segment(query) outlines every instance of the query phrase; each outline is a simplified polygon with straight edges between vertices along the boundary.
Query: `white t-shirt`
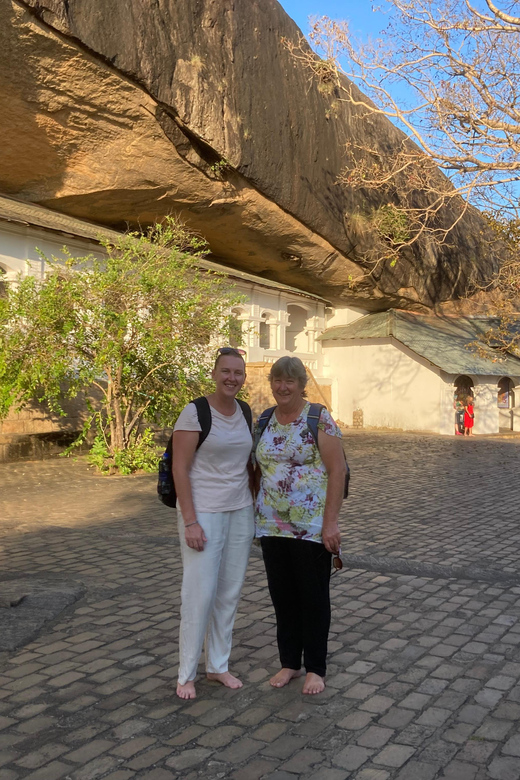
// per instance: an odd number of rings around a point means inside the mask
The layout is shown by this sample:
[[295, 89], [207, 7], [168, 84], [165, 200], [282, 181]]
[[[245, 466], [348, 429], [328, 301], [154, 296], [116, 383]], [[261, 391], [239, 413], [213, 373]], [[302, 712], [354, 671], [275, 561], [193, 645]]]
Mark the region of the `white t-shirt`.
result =
[[[235, 402], [235, 413], [231, 416], [225, 416], [210, 406], [212, 422], [210, 432], [201, 446], [195, 453], [190, 473], [190, 479], [195, 510], [199, 512], [224, 512], [243, 508], [253, 503], [249, 485], [247, 466], [252, 448], [252, 437], [240, 406]], [[176, 422], [174, 430], [201, 431], [195, 405], [190, 403], [183, 409]]]

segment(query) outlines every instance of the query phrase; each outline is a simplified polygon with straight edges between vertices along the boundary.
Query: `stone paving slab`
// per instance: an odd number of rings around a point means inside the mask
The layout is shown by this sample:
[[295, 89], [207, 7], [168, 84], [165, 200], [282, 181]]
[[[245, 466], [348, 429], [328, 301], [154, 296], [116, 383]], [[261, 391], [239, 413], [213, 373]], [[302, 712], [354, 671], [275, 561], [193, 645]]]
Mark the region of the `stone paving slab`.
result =
[[11, 651], [23, 646], [32, 639], [38, 636], [42, 628], [79, 599], [85, 592], [84, 587], [72, 581], [56, 579], [52, 581], [39, 578], [10, 578], [6, 580], [0, 579], [0, 651]]
[[[277, 667], [274, 620], [259, 550], [254, 547], [237, 619], [231, 668], [244, 679], [244, 688], [235, 692], [201, 679], [196, 701], [182, 703], [175, 696], [181, 567], [173, 513], [161, 507], [154, 496], [154, 477], [103, 478], [90, 474], [83, 462], [58, 461], [0, 466], [2, 553], [0, 578], [28, 576], [78, 582], [86, 589], [84, 598], [48, 624], [39, 637], [14, 653], [0, 654], [0, 780], [91, 780], [163, 780], [195, 778], [355, 780], [507, 780], [520, 778], [520, 585], [475, 578], [475, 573], [508, 570], [512, 578], [519, 575], [519, 445], [508, 441], [443, 439], [439, 437], [365, 434], [346, 438], [353, 475], [352, 498], [345, 504], [343, 526], [348, 554], [369, 557], [374, 568], [348, 568], [332, 578], [333, 617], [327, 690], [316, 698], [301, 696], [301, 679], [280, 690], [270, 689], [268, 678]], [[413, 561], [415, 573], [400, 573], [399, 561]], [[377, 568], [384, 558], [395, 571]]]

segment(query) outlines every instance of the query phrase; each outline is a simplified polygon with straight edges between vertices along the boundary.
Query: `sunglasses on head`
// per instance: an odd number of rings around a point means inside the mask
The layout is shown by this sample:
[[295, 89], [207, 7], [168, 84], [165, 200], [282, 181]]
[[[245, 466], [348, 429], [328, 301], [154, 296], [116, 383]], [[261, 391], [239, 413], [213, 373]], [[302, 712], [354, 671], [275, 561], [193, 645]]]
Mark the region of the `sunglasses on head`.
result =
[[242, 357], [246, 354], [245, 350], [237, 348], [229, 347], [222, 347], [218, 348], [219, 355], [227, 355], [229, 354]]

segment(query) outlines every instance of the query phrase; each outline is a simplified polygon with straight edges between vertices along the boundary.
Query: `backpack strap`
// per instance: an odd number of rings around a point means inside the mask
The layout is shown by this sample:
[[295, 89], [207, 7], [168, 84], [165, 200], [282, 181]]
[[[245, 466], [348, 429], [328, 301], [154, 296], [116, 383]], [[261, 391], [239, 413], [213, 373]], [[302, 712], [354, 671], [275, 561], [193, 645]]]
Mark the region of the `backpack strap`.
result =
[[[326, 406], [316, 403], [311, 403], [309, 409], [306, 422], [315, 442], [319, 452], [318, 439], [318, 426], [322, 411]], [[276, 407], [274, 406], [263, 411], [258, 420], [255, 435], [255, 439], [254, 448], [256, 449], [260, 438], [267, 426], [274, 412]], [[345, 457], [345, 463], [346, 469], [343, 498], [348, 498], [350, 475], [350, 469]]]
[[325, 408], [324, 405], [317, 403], [310, 403], [310, 405], [307, 417], [307, 425], [314, 439], [316, 445], [319, 450], [318, 443], [318, 426], [321, 415], [322, 410]]
[[202, 396], [191, 401], [196, 407], [198, 419], [201, 429], [199, 435], [199, 439], [196, 450], [200, 447], [209, 434], [212, 422], [211, 412], [209, 403], [206, 397]]
[[[205, 397], [200, 397], [191, 401], [196, 407], [198, 420], [202, 430], [199, 433], [199, 440], [196, 449], [198, 449], [207, 437], [210, 431], [212, 421], [209, 403]], [[169, 438], [166, 448], [166, 453], [169, 457], [171, 459], [173, 455], [173, 432]]]
[[[211, 429], [212, 422], [211, 409], [207, 397], [203, 396], [191, 401], [196, 407], [198, 419], [201, 429], [199, 436], [199, 441], [197, 445], [197, 450], [208, 436]], [[241, 409], [247, 424], [250, 432], [252, 429], [252, 412], [250, 407], [244, 400], [236, 399]]]
[[236, 400], [240, 407], [244, 416], [250, 432], [252, 433], [252, 412], [249, 404], [242, 400], [237, 398]]
[[258, 419], [255, 434], [254, 449], [256, 449], [257, 445], [273, 414], [275, 410], [276, 406], [272, 406], [264, 410]]
[[[314, 440], [319, 452], [318, 437], [318, 426], [321, 414], [323, 409], [326, 408], [324, 405], [316, 403], [311, 403], [310, 406], [307, 418], [307, 425], [314, 439]], [[350, 477], [350, 469], [345, 454], [345, 468], [346, 466], [344, 489], [343, 497], [345, 500], [348, 496]]]

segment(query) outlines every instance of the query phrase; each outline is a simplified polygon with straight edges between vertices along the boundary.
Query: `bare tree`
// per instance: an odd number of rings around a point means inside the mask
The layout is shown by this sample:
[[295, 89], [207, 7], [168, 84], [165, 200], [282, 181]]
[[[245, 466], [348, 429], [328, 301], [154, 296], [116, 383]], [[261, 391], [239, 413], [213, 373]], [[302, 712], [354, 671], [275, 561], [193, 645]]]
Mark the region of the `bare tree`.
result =
[[[444, 243], [470, 203], [501, 219], [519, 217], [520, 141], [520, 0], [452, 0], [385, 0], [381, 9], [389, 12], [389, 25], [379, 40], [361, 43], [353, 38], [348, 23], [323, 17], [313, 21], [309, 37], [314, 49], [310, 49], [303, 40], [297, 45], [286, 42], [295, 57], [305, 64], [331, 98], [331, 111], [339, 100], [349, 102], [358, 121], [365, 122], [375, 115], [386, 116], [405, 132], [401, 143], [392, 154], [359, 142], [347, 147], [348, 160], [340, 181], [349, 187], [382, 192], [384, 205], [371, 215], [371, 224], [381, 238], [372, 262], [384, 259], [395, 263], [408, 247], [421, 239]], [[440, 218], [449, 203], [450, 221]]]

